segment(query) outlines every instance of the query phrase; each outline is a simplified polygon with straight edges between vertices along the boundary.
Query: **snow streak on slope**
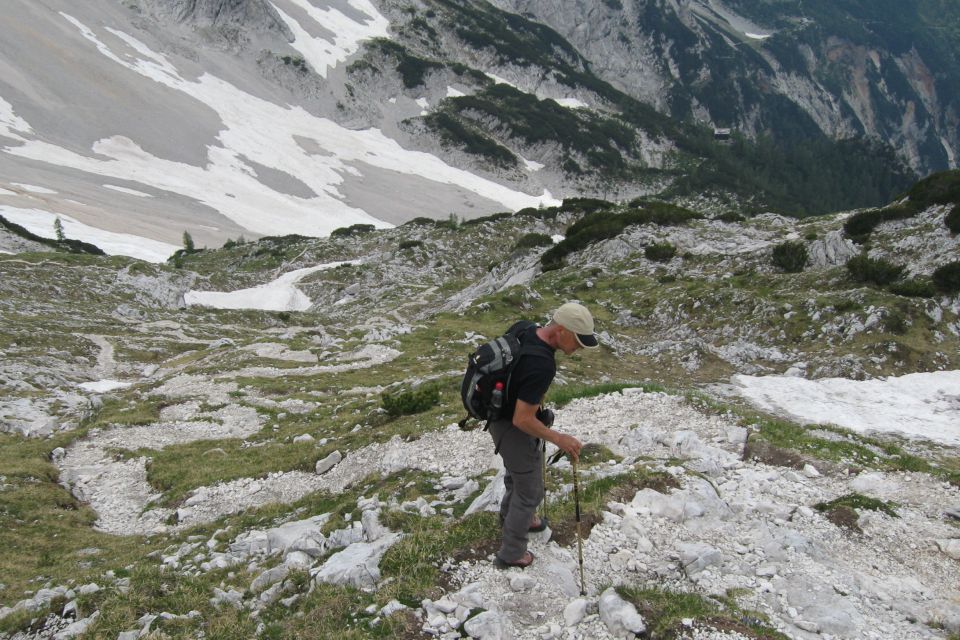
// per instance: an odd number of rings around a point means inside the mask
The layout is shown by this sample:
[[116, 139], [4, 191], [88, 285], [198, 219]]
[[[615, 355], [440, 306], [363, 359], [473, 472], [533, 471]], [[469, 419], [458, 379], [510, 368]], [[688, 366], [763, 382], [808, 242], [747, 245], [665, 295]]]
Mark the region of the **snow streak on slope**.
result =
[[314, 71], [325, 78], [329, 69], [344, 61], [358, 50], [363, 40], [379, 37], [388, 37], [389, 22], [382, 16], [368, 0], [350, 0], [351, 7], [368, 16], [367, 20], [358, 22], [335, 8], [320, 9], [315, 7], [307, 0], [289, 0], [289, 2], [306, 12], [309, 17], [326, 32], [330, 34], [330, 38], [312, 36], [301, 23], [286, 13], [275, 2], [274, 7], [295, 36], [295, 41], [290, 45], [302, 54]]
[[312, 301], [294, 285], [310, 274], [348, 264], [353, 265], [361, 263], [355, 260], [329, 263], [296, 270], [286, 273], [272, 282], [256, 287], [230, 292], [190, 291], [185, 296], [185, 300], [188, 305], [200, 305], [223, 309], [250, 309], [276, 311], [304, 311], [310, 308]]
[[772, 376], [760, 377], [737, 375], [732, 378], [740, 394], [762, 409], [786, 415], [795, 420], [816, 424], [832, 424], [859, 432], [894, 432], [952, 445], [960, 445], [960, 371], [909, 374], [901, 377], [861, 381], [838, 378], [811, 380], [801, 378]]
[[0, 205], [0, 214], [8, 220], [25, 228], [39, 237], [55, 238], [54, 224], [57, 217], [61, 220], [65, 237], [69, 239], [79, 240], [93, 244], [109, 255], [124, 255], [155, 263], [163, 263], [181, 247], [133, 235], [107, 231], [88, 226], [68, 216], [35, 209], [25, 209]]
[[[106, 28], [111, 37], [103, 39], [74, 17], [61, 13], [102, 55], [133, 72], [193, 98], [215, 110], [224, 125], [217, 137], [218, 146], [207, 146], [207, 165], [195, 166], [154, 156], [128, 137], [117, 136], [101, 139], [93, 145], [94, 158], [56, 145], [15, 134], [30, 132], [30, 124], [17, 117], [5, 102], [0, 102], [0, 133], [6, 131], [23, 145], [5, 148], [9, 154], [83, 171], [135, 182], [187, 196], [214, 209], [248, 230], [269, 235], [293, 234], [326, 235], [334, 229], [356, 223], [371, 223], [381, 227], [389, 225], [346, 203], [340, 189], [346, 175], [362, 177], [363, 165], [445, 184], [451, 184], [514, 209], [556, 203], [547, 193], [538, 199], [455, 168], [426, 153], [408, 151], [376, 129], [349, 130], [329, 120], [312, 115], [300, 107], [278, 105], [245, 92], [217, 77], [206, 73], [195, 81], [185, 79], [168, 59], [122, 31]], [[262, 183], [247, 159], [282, 173], [304, 184], [314, 197], [301, 197], [277, 191]]]

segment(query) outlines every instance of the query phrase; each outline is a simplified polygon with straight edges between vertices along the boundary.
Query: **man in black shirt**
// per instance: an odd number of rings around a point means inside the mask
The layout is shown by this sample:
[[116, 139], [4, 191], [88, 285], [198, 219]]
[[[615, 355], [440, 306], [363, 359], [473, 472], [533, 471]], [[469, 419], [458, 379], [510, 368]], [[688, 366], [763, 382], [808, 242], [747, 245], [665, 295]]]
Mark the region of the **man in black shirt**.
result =
[[533, 562], [533, 554], [527, 551], [528, 531], [543, 531], [547, 524], [535, 516], [536, 509], [545, 494], [542, 479], [539, 473], [542, 453], [541, 441], [550, 442], [577, 460], [582, 446], [575, 437], [552, 430], [542, 422], [541, 403], [556, 373], [555, 351], [559, 349], [568, 356], [581, 348], [596, 348], [598, 343], [594, 334], [594, 320], [586, 308], [576, 303], [566, 303], [557, 309], [551, 322], [545, 327], [532, 326], [521, 338], [523, 351], [511, 375], [504, 417], [490, 423], [489, 429], [504, 463], [506, 493], [500, 506], [500, 517], [503, 524], [502, 544], [497, 556], [499, 565], [525, 567]]

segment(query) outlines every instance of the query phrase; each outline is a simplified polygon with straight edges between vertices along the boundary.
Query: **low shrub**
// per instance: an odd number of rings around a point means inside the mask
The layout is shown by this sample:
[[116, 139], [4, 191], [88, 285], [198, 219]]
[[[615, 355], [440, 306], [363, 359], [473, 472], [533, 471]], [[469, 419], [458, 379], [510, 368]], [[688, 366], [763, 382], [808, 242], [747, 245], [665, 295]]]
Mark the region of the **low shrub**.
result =
[[937, 268], [932, 275], [933, 284], [941, 291], [952, 294], [960, 291], [960, 261], [955, 261]]
[[514, 214], [508, 211], [506, 212], [500, 212], [480, 217], [470, 219], [463, 222], [463, 225], [467, 226], [478, 225], [487, 222], [493, 222], [512, 217]]
[[808, 260], [808, 252], [805, 243], [798, 241], [786, 241], [775, 246], [772, 252], [772, 260], [775, 265], [784, 271], [790, 273], [797, 273], [802, 272]]
[[546, 246], [552, 246], [554, 243], [551, 237], [545, 234], [539, 233], [528, 233], [518, 239], [513, 249], [513, 251]]
[[717, 216], [716, 219], [728, 223], [742, 222], [746, 220], [745, 216], [739, 213], [731, 211], [729, 211]]
[[953, 207], [953, 208], [946, 216], [944, 222], [948, 229], [954, 234], [960, 233], [960, 204]]
[[903, 267], [889, 262], [880, 258], [871, 258], [863, 254], [849, 260], [846, 265], [849, 273], [855, 281], [863, 283], [872, 283], [879, 286], [885, 286], [894, 282], [900, 277], [903, 271]]
[[673, 259], [677, 252], [676, 247], [669, 243], [655, 243], [645, 247], [644, 254], [647, 259], [652, 261], [666, 263]]
[[562, 203], [560, 210], [568, 212], [585, 213], [591, 213], [600, 210], [606, 210], [615, 206], [615, 203], [600, 199], [581, 197], [575, 197], [573, 198], [565, 198]]
[[382, 406], [389, 416], [396, 417], [424, 412], [439, 404], [440, 399], [438, 389], [434, 386], [425, 386], [418, 389], [392, 394], [382, 394]]
[[404, 223], [404, 225], [417, 226], [434, 226], [435, 220], [428, 217], [421, 216], [412, 219]]
[[947, 204], [951, 203], [960, 205], [960, 170], [955, 169], [931, 175], [916, 183], [909, 191], [910, 204], [919, 211], [936, 204]]
[[894, 294], [906, 297], [929, 298], [936, 295], [936, 289], [930, 279], [913, 278], [899, 282], [895, 282], [889, 286], [889, 290]]
[[408, 240], [400, 242], [398, 246], [399, 250], [411, 249], [424, 246], [423, 241], [419, 240]]
[[360, 235], [371, 232], [375, 230], [375, 226], [371, 224], [355, 224], [348, 227], [343, 227], [335, 229], [331, 234], [332, 238]]
[[[656, 224], [664, 226], [673, 226], [685, 224], [691, 220], [702, 218], [702, 215], [678, 206], [661, 202], [645, 202], [642, 209], [632, 209], [618, 214], [608, 210], [600, 210], [586, 215], [567, 229], [566, 238], [548, 251], [540, 259], [544, 271], [560, 268], [568, 254], [581, 250], [594, 243], [617, 236], [630, 226], [646, 224]], [[639, 200], [633, 202], [640, 205]]]
[[909, 205], [896, 205], [885, 208], [863, 211], [853, 215], [844, 223], [844, 232], [855, 241], [862, 243], [878, 225], [886, 221], [910, 218], [917, 213], [916, 209]]

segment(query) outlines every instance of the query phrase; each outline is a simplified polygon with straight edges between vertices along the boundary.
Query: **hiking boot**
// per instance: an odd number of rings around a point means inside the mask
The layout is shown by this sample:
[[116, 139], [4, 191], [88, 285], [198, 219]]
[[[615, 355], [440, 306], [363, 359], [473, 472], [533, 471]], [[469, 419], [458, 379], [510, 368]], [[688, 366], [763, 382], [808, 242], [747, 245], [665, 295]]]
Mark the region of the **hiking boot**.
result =
[[507, 569], [515, 567], [523, 569], [530, 566], [536, 557], [530, 551], [526, 551], [522, 557], [518, 560], [510, 562], [502, 560], [498, 555], [495, 560], [494, 563], [497, 568], [503, 569]]

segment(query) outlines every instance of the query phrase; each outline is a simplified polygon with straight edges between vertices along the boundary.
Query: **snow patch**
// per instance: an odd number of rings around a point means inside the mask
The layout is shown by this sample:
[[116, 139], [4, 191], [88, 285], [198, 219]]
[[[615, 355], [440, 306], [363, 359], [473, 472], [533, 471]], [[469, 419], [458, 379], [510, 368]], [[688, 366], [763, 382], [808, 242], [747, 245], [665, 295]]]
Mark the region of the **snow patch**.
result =
[[955, 446], [960, 444], [960, 370], [928, 373], [918, 373], [882, 379], [859, 381], [837, 378], [814, 380], [792, 377], [771, 376], [759, 377], [735, 375], [732, 380], [739, 393], [759, 408], [790, 416], [794, 420], [818, 424], [832, 424], [859, 432], [890, 432], [927, 439]]
[[448, 86], [447, 91], [446, 97], [450, 98], [457, 97], [462, 97], [466, 95], [465, 93], [456, 89], [452, 87]]
[[20, 187], [26, 191], [32, 193], [48, 195], [54, 195], [59, 192], [43, 187], [24, 183], [11, 183], [12, 185]]
[[274, 311], [304, 311], [310, 308], [312, 301], [302, 292], [295, 285], [306, 276], [319, 271], [331, 269], [346, 264], [360, 264], [359, 260], [328, 263], [289, 272], [269, 283], [255, 287], [229, 292], [201, 291], [190, 291], [185, 294], [185, 302], [189, 305], [199, 305], [222, 309], [250, 309]]
[[148, 198], [153, 197], [152, 195], [144, 192], [120, 186], [109, 184], [104, 184], [103, 187], [107, 189], [134, 196], [139, 197]]
[[773, 34], [757, 34], [749, 32], [745, 32], [745, 36], [752, 39], [760, 40], [764, 40], [770, 37]]
[[105, 393], [119, 389], [129, 388], [133, 383], [122, 382], [114, 380], [105, 379], [93, 382], [80, 383], [78, 386], [85, 391], [96, 393]]
[[562, 106], [569, 108], [587, 108], [589, 105], [578, 99], [574, 98], [561, 98], [553, 100]]
[[332, 40], [310, 35], [301, 23], [284, 12], [274, 3], [274, 8], [294, 34], [295, 39], [291, 46], [302, 54], [307, 63], [320, 75], [326, 79], [328, 71], [344, 61], [358, 50], [362, 41], [379, 37], [389, 38], [389, 21], [379, 13], [369, 0], [348, 0], [351, 7], [367, 15], [368, 19], [360, 23], [333, 7], [323, 9], [315, 7], [307, 0], [288, 0], [293, 4], [300, 8], [318, 25], [325, 31], [333, 35]]

